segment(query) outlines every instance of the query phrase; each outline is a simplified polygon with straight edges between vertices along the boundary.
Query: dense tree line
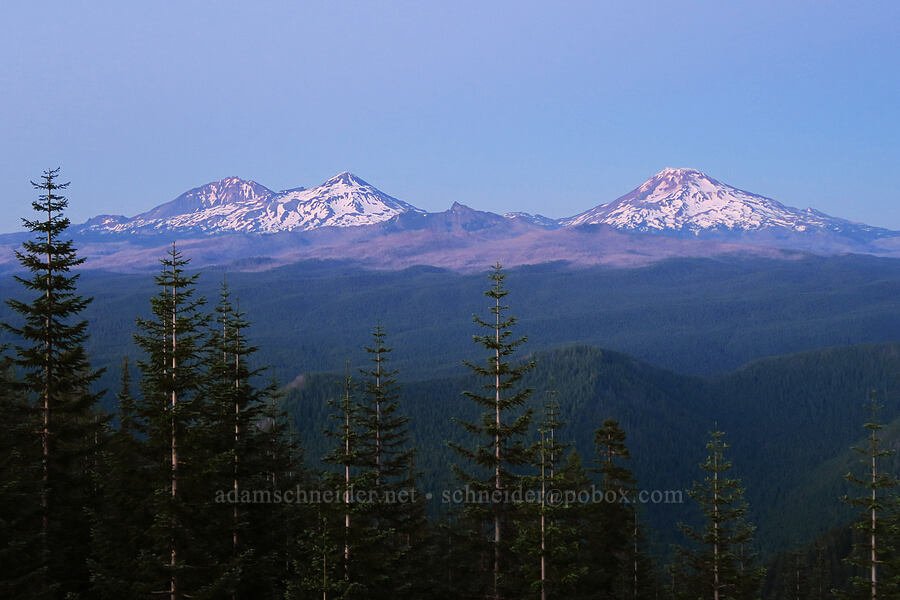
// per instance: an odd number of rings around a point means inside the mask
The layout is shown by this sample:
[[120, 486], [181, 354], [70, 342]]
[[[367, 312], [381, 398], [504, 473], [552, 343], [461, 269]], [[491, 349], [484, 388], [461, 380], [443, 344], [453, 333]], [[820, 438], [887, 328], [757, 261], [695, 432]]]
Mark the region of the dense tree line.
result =
[[[507, 302], [506, 276], [499, 262], [489, 274], [487, 316], [475, 315], [477, 357], [466, 363], [480, 387], [461, 391], [481, 417], [456, 419], [458, 435], [450, 444], [459, 459], [452, 465], [458, 498], [434, 511], [423, 491], [402, 392], [392, 362], [388, 331], [376, 324], [365, 350], [370, 365], [354, 374], [349, 369], [327, 408], [330, 447], [312, 469], [282, 407], [279, 386], [255, 365], [250, 322], [224, 280], [213, 308], [197, 292], [197, 277], [175, 244], [161, 261], [149, 317], [137, 319], [134, 337], [141, 356], [123, 359], [115, 413], [103, 412], [85, 347], [89, 324], [79, 316], [92, 300], [78, 296], [76, 267], [83, 262], [65, 236], [68, 223], [58, 170], [48, 170], [37, 184], [36, 218], [24, 223], [34, 235], [16, 255], [29, 276], [15, 276], [31, 298], [7, 301], [20, 318], [3, 326], [18, 340], [0, 359], [0, 598], [393, 598], [553, 598], [750, 600], [761, 597], [764, 580], [741, 482], [733, 474], [725, 434], [714, 427], [690, 497], [699, 509], [697, 522], [682, 525], [685, 544], [666, 556], [651, 552], [626, 432], [612, 415], [594, 431], [594, 456], [586, 463], [567, 437], [561, 407], [572, 399], [550, 391], [537, 414], [526, 403], [533, 392], [522, 380], [536, 365], [520, 351], [525, 341]], [[859, 449], [868, 470], [847, 477], [861, 492], [846, 501], [862, 511], [844, 584], [834, 586], [848, 598], [897, 597], [900, 580], [897, 481], [878, 461], [891, 454], [879, 434], [878, 405], [873, 397], [867, 446]], [[820, 552], [812, 563], [808, 554], [797, 553], [778, 566], [778, 577], [765, 585], [783, 598], [821, 598], [836, 567]]]

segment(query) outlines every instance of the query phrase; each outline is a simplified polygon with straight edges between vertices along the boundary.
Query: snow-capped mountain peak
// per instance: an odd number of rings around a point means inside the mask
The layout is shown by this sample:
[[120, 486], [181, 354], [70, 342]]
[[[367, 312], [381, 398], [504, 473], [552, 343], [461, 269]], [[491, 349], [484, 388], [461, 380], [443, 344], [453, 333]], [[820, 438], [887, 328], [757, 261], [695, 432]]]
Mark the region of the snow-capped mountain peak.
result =
[[171, 201], [139, 215], [134, 218], [143, 221], [150, 221], [169, 218], [228, 205], [238, 205], [263, 201], [273, 194], [271, 190], [253, 181], [241, 179], [233, 176], [192, 189]]
[[344, 171], [332, 177], [324, 182], [321, 186], [330, 186], [340, 184], [359, 187], [364, 186], [369, 186], [369, 184], [349, 171]]
[[507, 224], [518, 230], [537, 228], [546, 230], [569, 226], [601, 224], [622, 230], [668, 233], [678, 236], [709, 234], [717, 239], [742, 240], [755, 236], [771, 240], [783, 240], [786, 235], [831, 233], [854, 239], [875, 239], [895, 234], [889, 231], [832, 217], [812, 208], [796, 209], [771, 199], [727, 185], [696, 169], [684, 168], [665, 168], [625, 195], [570, 218], [557, 220], [521, 212], [511, 212], [502, 216], [476, 210], [456, 203], [439, 219], [418, 219], [424, 212], [412, 205], [389, 196], [347, 170], [310, 189], [296, 188], [275, 192], [253, 181], [230, 177], [192, 189], [171, 201], [131, 218], [115, 215], [100, 215], [82, 225], [80, 231], [115, 233], [214, 233], [223, 232], [268, 233], [311, 230], [324, 227], [352, 227], [384, 223], [408, 212], [409, 218], [401, 218], [393, 230], [418, 226], [426, 222], [432, 227], [443, 218], [447, 227], [468, 231], [485, 229], [486, 224]]
[[130, 219], [111, 215], [93, 219], [84, 225], [84, 230], [112, 232], [143, 232], [182, 231], [209, 232], [232, 231], [270, 233], [285, 231], [302, 231], [321, 227], [366, 225], [385, 221], [403, 212], [420, 210], [411, 205], [385, 194], [350, 172], [342, 172], [313, 189], [295, 188], [276, 193], [255, 182], [231, 177], [190, 190], [176, 199]]
[[696, 169], [684, 168], [666, 168], [653, 176], [627, 194], [609, 203], [600, 205], [588, 211], [561, 221], [563, 225], [607, 224], [619, 229], [643, 231], [677, 231], [698, 234], [705, 231], [732, 231], [777, 228], [795, 231], [804, 231], [812, 227], [841, 230], [853, 224], [810, 209], [802, 210], [786, 206], [772, 199], [748, 192], [723, 183]]
[[270, 221], [266, 231], [303, 230], [329, 226], [353, 226], [370, 224], [385, 221], [401, 213], [409, 211], [422, 212], [415, 207], [385, 194], [360, 178], [348, 172], [344, 172], [311, 189], [287, 192], [273, 199], [267, 210]]

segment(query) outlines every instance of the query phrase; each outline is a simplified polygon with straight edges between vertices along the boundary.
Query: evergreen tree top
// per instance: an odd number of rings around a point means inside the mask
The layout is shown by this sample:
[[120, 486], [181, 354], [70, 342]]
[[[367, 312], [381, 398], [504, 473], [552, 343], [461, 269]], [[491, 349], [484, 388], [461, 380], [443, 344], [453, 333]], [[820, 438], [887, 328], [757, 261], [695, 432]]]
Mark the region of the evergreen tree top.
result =
[[32, 207], [37, 213], [46, 214], [50, 218], [31, 220], [22, 217], [23, 223], [27, 229], [38, 232], [58, 234], [67, 228], [70, 223], [69, 219], [61, 214], [68, 206], [68, 202], [65, 196], [57, 193], [68, 188], [71, 182], [61, 183], [55, 182], [61, 168], [45, 170], [40, 182], [29, 181], [33, 188], [42, 192], [38, 200], [32, 201]]
[[886, 503], [885, 499], [878, 496], [875, 491], [896, 488], [900, 483], [897, 478], [883, 468], [877, 468], [877, 459], [895, 455], [895, 449], [884, 447], [882, 438], [878, 434], [884, 427], [879, 420], [879, 412], [883, 407], [878, 402], [876, 390], [870, 390], [870, 401], [866, 406], [870, 414], [869, 421], [862, 426], [870, 433], [866, 438], [869, 443], [866, 447], [852, 447], [851, 449], [861, 456], [860, 463], [865, 465], [867, 472], [862, 478], [850, 473], [845, 474], [845, 479], [852, 484], [871, 491], [862, 496], [856, 498], [845, 496], [841, 500], [853, 506], [863, 507], [868, 510], [883, 508]]
[[[15, 364], [24, 369], [31, 384], [36, 387], [38, 379], [44, 379], [44, 394], [52, 393], [53, 389], [70, 385], [86, 390], [103, 372], [90, 370], [83, 345], [87, 338], [87, 322], [83, 320], [72, 322], [90, 303], [93, 299], [79, 296], [75, 289], [79, 274], [67, 274], [71, 269], [83, 263], [85, 259], [78, 257], [72, 241], [59, 239], [69, 225], [69, 220], [61, 214], [67, 206], [66, 198], [57, 192], [68, 187], [69, 183], [57, 183], [59, 168], [45, 170], [41, 182], [30, 182], [42, 194], [31, 204], [38, 216], [34, 220], [22, 219], [25, 225], [36, 237], [22, 243], [22, 251], [16, 250], [15, 255], [22, 266], [33, 274], [29, 277], [13, 276], [27, 291], [37, 293], [30, 303], [10, 298], [5, 303], [26, 320], [21, 327], [4, 322], [1, 327], [25, 341], [26, 345], [17, 345]], [[49, 379], [41, 374], [50, 369]]]

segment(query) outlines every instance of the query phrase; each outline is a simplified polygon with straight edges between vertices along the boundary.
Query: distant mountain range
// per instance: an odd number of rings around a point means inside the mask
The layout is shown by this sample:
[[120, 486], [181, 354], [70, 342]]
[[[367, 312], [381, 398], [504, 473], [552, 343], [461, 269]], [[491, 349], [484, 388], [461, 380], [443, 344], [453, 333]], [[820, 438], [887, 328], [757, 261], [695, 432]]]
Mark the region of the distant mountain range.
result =
[[[299, 188], [275, 192], [256, 182], [231, 177], [190, 190], [174, 200], [131, 218], [115, 215], [101, 215], [90, 220], [81, 227], [86, 231], [120, 233], [200, 232], [205, 233], [235, 232], [266, 233], [310, 230], [325, 227], [352, 227], [382, 223], [404, 213], [427, 214], [422, 210], [386, 194], [349, 172], [344, 172], [311, 189]], [[620, 230], [647, 232], [688, 232], [781, 230], [791, 232], [818, 230], [888, 236], [893, 232], [829, 216], [811, 208], [800, 210], [786, 206], [774, 200], [735, 188], [720, 182], [697, 170], [666, 168], [624, 196], [571, 217], [555, 219], [523, 212], [508, 212], [503, 217], [550, 229], [586, 225], [607, 225]]]
[[212, 233], [223, 232], [270, 233], [289, 231], [304, 231], [324, 227], [344, 227], [368, 225], [384, 221], [404, 212], [425, 212], [387, 195], [350, 173], [344, 172], [309, 190], [302, 187], [275, 192], [255, 182], [233, 177], [192, 189], [173, 200], [132, 218], [115, 215], [103, 215], [89, 220], [82, 228], [87, 231], [122, 233], [154, 233], [175, 231]]
[[[190, 190], [171, 201], [133, 217], [103, 214], [73, 228], [79, 247], [94, 268], [140, 270], [155, 265], [163, 246], [177, 240], [198, 266], [222, 265], [238, 269], [264, 269], [307, 259], [347, 259], [374, 268], [404, 268], [418, 263], [464, 270], [479, 269], [498, 260], [511, 265], [557, 261], [625, 267], [642, 265], [669, 257], [741, 254], [791, 259], [801, 253], [834, 254], [851, 252], [900, 257], [900, 233], [833, 217], [810, 208], [803, 211], [720, 182], [697, 170], [666, 168], [624, 196], [568, 218], [557, 219], [521, 212], [499, 214], [476, 210], [456, 202], [445, 212], [428, 212], [388, 195], [347, 171], [311, 189], [297, 188], [275, 192], [256, 182], [231, 177]], [[22, 235], [0, 236], [0, 246], [14, 247]], [[3, 253], [0, 266], [11, 267], [12, 253]]]

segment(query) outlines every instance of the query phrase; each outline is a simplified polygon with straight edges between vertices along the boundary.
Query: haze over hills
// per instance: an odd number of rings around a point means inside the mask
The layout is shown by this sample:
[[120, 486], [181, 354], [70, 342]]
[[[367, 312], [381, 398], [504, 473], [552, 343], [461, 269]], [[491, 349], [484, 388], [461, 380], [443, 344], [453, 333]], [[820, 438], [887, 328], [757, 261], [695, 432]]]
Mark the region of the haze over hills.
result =
[[[473, 209], [457, 202], [444, 212], [427, 212], [383, 192], [347, 171], [311, 189], [297, 188], [276, 192], [256, 182], [233, 177], [195, 188], [166, 203], [135, 216], [100, 215], [72, 229], [81, 253], [89, 258], [88, 268], [131, 271], [154, 268], [164, 249], [176, 240], [198, 266], [220, 265], [237, 270], [261, 270], [310, 259], [349, 259], [371, 269], [400, 269], [420, 264], [463, 270], [481, 269], [498, 260], [509, 266], [562, 260], [575, 266], [598, 265], [634, 267], [673, 257], [702, 257], [737, 255], [792, 259], [803, 253], [826, 254], [859, 253], [900, 257], [900, 232], [847, 221], [809, 208], [803, 210], [724, 184], [695, 169], [664, 169], [627, 194], [572, 217], [557, 219], [521, 212], [501, 214]], [[22, 235], [0, 236], [0, 246], [16, 247]], [[14, 267], [11, 251], [0, 256], [0, 269]]]

